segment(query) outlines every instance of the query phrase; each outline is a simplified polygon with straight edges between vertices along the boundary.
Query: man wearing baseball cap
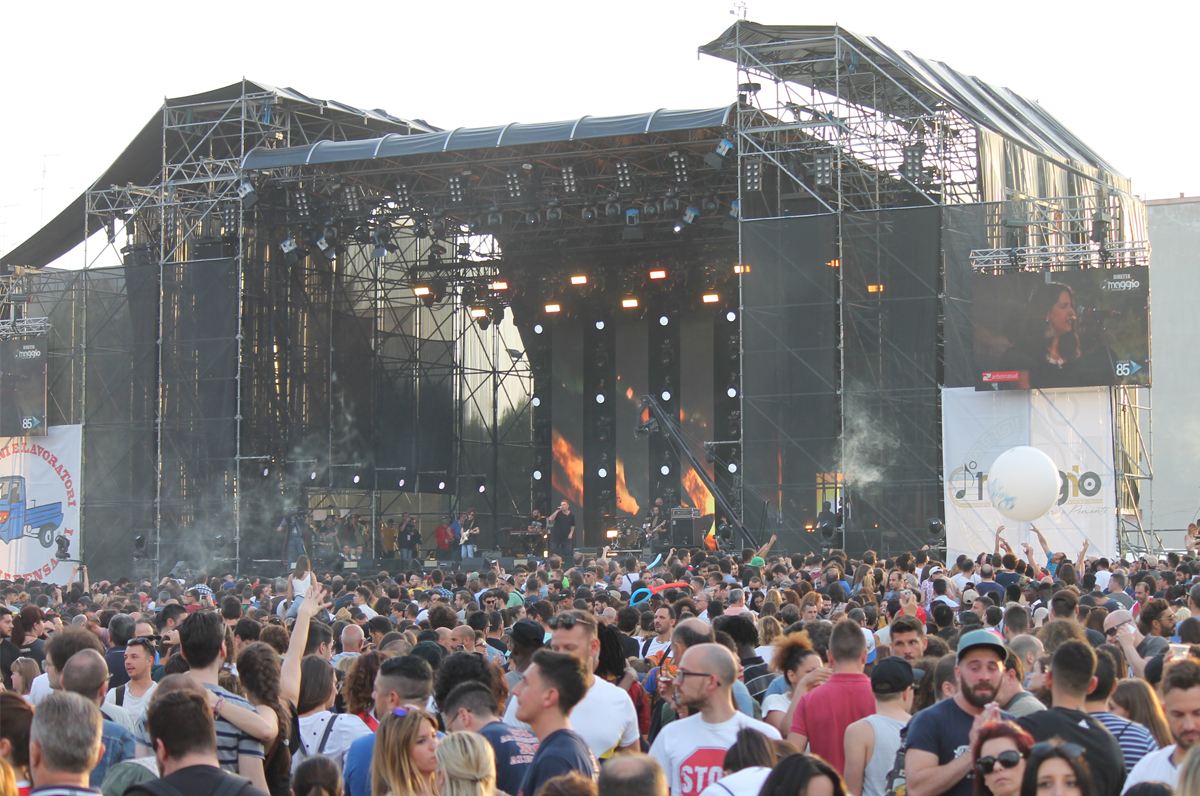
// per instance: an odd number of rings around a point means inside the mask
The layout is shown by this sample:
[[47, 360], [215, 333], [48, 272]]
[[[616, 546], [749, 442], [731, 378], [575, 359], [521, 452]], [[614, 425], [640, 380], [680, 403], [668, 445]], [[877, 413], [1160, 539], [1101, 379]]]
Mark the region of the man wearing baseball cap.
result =
[[908, 661], [898, 656], [891, 656], [876, 662], [870, 677], [877, 712], [848, 726], [845, 735], [846, 764], [844, 777], [849, 792], [869, 796], [883, 796], [886, 786], [886, 780], [901, 744], [901, 731], [909, 721], [914, 695], [914, 685], [925, 672], [914, 670]]
[[958, 693], [919, 713], [912, 721], [907, 733], [906, 772], [908, 796], [971, 796], [973, 791], [971, 750], [979, 730], [987, 721], [1013, 718], [1001, 712], [995, 702], [1003, 679], [1007, 651], [1000, 636], [993, 630], [980, 629], [965, 633], [960, 637], [956, 657], [955, 675], [959, 683]]

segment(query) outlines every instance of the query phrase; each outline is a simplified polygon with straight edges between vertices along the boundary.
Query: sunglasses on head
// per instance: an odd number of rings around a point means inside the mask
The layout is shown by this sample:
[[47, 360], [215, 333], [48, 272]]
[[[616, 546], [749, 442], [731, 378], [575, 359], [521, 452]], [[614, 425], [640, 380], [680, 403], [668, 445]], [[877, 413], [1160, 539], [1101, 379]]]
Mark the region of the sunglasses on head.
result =
[[1007, 750], [994, 756], [988, 756], [980, 758], [975, 765], [976, 769], [980, 776], [984, 776], [993, 773], [997, 764], [1006, 769], [1011, 769], [1017, 766], [1024, 757], [1018, 750]]
[[572, 614], [560, 614], [552, 617], [547, 624], [552, 629], [571, 629], [577, 624], [589, 624], [586, 620], [579, 618]]
[[1063, 752], [1067, 757], [1074, 758], [1084, 756], [1085, 750], [1082, 746], [1072, 743], [1065, 743], [1041, 742], [1036, 744], [1032, 747], [1030, 752], [1031, 756], [1045, 756], [1056, 750]]
[[152, 636], [144, 636], [135, 638], [130, 640], [129, 644], [138, 644], [145, 643], [154, 644], [162, 639], [162, 635], [156, 635]]

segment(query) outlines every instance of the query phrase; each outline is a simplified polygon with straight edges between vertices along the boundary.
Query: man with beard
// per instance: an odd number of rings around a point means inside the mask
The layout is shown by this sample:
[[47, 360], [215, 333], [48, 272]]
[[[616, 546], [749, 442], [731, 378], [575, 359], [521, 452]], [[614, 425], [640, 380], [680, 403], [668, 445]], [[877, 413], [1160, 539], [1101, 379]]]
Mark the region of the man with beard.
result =
[[1007, 651], [998, 634], [990, 630], [976, 630], [964, 634], [959, 640], [955, 670], [960, 687], [956, 695], [918, 713], [909, 724], [905, 764], [908, 796], [972, 796], [974, 791], [972, 750], [979, 730], [989, 721], [1012, 718], [1001, 712], [995, 702], [1002, 682]]
[[1069, 641], [1060, 645], [1053, 654], [1050, 669], [1046, 675], [1046, 684], [1052, 695], [1052, 708], [1017, 719], [1018, 723], [1038, 741], [1047, 741], [1055, 737], [1083, 747], [1091, 769], [1096, 796], [1118, 796], [1127, 774], [1123, 753], [1117, 740], [1100, 721], [1086, 712], [1087, 693], [1095, 686], [1096, 654], [1087, 642]]
[[1179, 769], [1190, 748], [1200, 746], [1200, 666], [1192, 659], [1175, 662], [1166, 672], [1161, 684], [1163, 708], [1171, 731], [1176, 743], [1143, 757], [1131, 771], [1125, 784], [1125, 791], [1142, 782], [1165, 782], [1173, 786], [1178, 784]]

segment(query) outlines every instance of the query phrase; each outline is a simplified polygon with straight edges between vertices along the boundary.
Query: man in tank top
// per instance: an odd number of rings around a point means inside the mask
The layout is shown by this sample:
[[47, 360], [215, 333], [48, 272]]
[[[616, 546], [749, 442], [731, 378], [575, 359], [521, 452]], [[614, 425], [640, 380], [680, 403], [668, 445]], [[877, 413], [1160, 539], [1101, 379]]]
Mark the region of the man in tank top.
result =
[[914, 671], [908, 661], [898, 656], [891, 656], [876, 663], [871, 675], [871, 684], [876, 704], [876, 713], [849, 725], [845, 734], [845, 779], [849, 793], [860, 793], [864, 796], [880, 796], [884, 793], [887, 775], [893, 767], [897, 752], [901, 745], [901, 731], [908, 723], [914, 695], [914, 683], [924, 673], [919, 670]]

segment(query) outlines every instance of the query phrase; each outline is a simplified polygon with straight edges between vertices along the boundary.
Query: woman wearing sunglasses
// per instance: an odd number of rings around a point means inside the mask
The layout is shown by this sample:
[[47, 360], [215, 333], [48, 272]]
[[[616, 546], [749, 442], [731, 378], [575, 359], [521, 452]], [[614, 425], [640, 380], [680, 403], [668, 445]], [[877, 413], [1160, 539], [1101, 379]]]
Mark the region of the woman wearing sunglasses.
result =
[[1089, 765], [1084, 757], [1084, 749], [1079, 745], [1061, 742], [1056, 737], [1053, 741], [1037, 743], [1030, 750], [1021, 790], [1021, 796], [1096, 796]]
[[1012, 721], [989, 722], [980, 730], [973, 750], [975, 763], [974, 790], [976, 796], [1016, 796], [1020, 794], [1026, 766], [1026, 759], [1034, 742], [1029, 733]]

